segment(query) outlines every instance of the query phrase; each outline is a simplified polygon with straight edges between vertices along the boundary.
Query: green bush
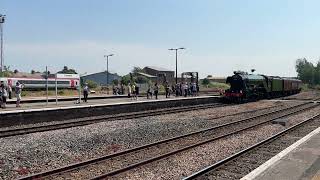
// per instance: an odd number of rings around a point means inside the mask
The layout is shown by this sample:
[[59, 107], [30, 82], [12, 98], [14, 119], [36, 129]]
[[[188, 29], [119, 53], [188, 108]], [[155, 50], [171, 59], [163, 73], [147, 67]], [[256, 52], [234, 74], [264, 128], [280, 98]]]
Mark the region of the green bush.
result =
[[26, 91], [22, 91], [21, 94], [22, 97], [24, 97], [28, 94], [27, 93]]
[[65, 93], [65, 91], [61, 90], [59, 90], [58, 93], [58, 95], [64, 95]]
[[158, 85], [159, 87], [159, 92], [165, 92], [165, 87], [162, 85]]
[[302, 84], [301, 88], [303, 92], [304, 91], [310, 90], [310, 88], [308, 84]]
[[206, 86], [210, 84], [210, 81], [206, 78], [202, 80], [202, 84]]
[[223, 90], [228, 89], [231, 87], [228, 85], [229, 84], [215, 82], [210, 82], [208, 85], [209, 89], [210, 88], [225, 89]]
[[88, 83], [88, 87], [91, 89], [94, 89], [98, 87], [98, 84], [95, 82], [91, 80], [87, 80], [86, 83]]
[[313, 87], [315, 88], [313, 89], [320, 90], [320, 85], [317, 85]]

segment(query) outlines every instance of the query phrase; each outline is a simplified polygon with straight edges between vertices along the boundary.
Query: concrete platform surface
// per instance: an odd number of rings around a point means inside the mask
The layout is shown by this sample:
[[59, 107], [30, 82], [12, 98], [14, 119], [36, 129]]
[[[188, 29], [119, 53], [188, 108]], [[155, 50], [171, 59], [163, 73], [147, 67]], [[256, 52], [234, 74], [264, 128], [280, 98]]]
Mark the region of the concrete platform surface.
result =
[[[39, 97], [22, 97], [21, 103], [33, 103], [46, 102], [47, 98], [43, 96]], [[126, 95], [93, 95], [95, 94], [88, 96], [88, 99], [106, 99], [121, 98], [125, 98], [128, 96]], [[78, 97], [80, 96], [59, 96], [57, 97], [58, 101], [74, 101], [80, 98]], [[14, 97], [11, 99], [7, 99], [7, 104], [15, 104], [16, 102], [16, 98]], [[56, 97], [54, 96], [49, 96], [48, 99], [49, 102], [56, 102]], [[80, 97], [83, 98], [83, 96]]]
[[[138, 102], [140, 102], [154, 100], [155, 100], [155, 98], [151, 99], [147, 99], [146, 97], [139, 97], [138, 100], [134, 100], [130, 98], [125, 98], [122, 96], [118, 97], [99, 99], [89, 99], [87, 103], [81, 102], [80, 104], [76, 104], [76, 100], [72, 101], [59, 101], [57, 105], [56, 102], [49, 102], [48, 105], [44, 102], [30, 103], [21, 103], [21, 107], [17, 108], [16, 106], [15, 108], [15, 104], [8, 104], [6, 105], [6, 109], [1, 109], [0, 107], [0, 114], [29, 110], [38, 109], [43, 109], [43, 110], [47, 109], [51, 109], [65, 107], [78, 107], [92, 105], [103, 105], [123, 103]], [[172, 96], [169, 98], [164, 98], [166, 97], [162, 95], [158, 97], [158, 100], [166, 100], [181, 99], [185, 99], [185, 97], [176, 97]], [[207, 96], [197, 96], [200, 97], [209, 97]], [[186, 97], [189, 98], [194, 98], [192, 97]]]
[[241, 180], [252, 180], [250, 179], [259, 180], [320, 180], [320, 127], [315, 130], [286, 149], [253, 171]]

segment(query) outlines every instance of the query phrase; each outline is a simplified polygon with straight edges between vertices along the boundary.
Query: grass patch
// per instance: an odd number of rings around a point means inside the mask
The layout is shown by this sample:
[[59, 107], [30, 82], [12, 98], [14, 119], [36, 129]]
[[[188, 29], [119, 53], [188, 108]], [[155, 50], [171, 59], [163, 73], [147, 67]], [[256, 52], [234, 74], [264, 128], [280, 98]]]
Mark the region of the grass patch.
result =
[[221, 89], [225, 90], [230, 88], [230, 86], [229, 85], [225, 83], [211, 82], [210, 82], [207, 87], [210, 88]]

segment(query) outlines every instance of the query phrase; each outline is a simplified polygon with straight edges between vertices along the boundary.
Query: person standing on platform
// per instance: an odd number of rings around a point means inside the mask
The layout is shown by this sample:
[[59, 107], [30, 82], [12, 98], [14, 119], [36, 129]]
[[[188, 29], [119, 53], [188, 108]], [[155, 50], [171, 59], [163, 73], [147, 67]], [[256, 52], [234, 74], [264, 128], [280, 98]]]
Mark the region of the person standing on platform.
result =
[[10, 84], [8, 87], [8, 91], [9, 99], [12, 99], [12, 88]]
[[158, 96], [159, 88], [157, 83], [155, 83], [154, 88], [154, 94], [156, 99], [158, 99]]
[[175, 92], [176, 94], [175, 85], [172, 85], [171, 88], [171, 93], [174, 97]]
[[135, 83], [132, 83], [131, 87], [132, 95], [132, 99], [135, 100], [136, 98], [136, 91], [135, 93], [136, 89]]
[[121, 88], [120, 94], [123, 95], [124, 95], [124, 87], [122, 83], [121, 82], [120, 90]]
[[129, 83], [128, 86], [128, 98], [131, 98], [132, 91], [131, 87], [131, 83]]
[[139, 92], [139, 86], [137, 84], [135, 87], [135, 96], [136, 100], [138, 100]]
[[24, 84], [19, 84], [21, 83], [17, 82], [15, 88], [15, 94], [17, 99], [16, 103], [16, 107], [21, 107], [20, 103], [21, 101], [21, 97], [22, 89], [24, 88]]
[[176, 85], [175, 91], [176, 89], [176, 96], [177, 98], [180, 94], [180, 86], [178, 82]]
[[[3, 102], [2, 94], [3, 96], [2, 88], [0, 88], [0, 104], [0, 108], [2, 108]], [[3, 85], [1, 83], [0, 87]]]
[[197, 94], [197, 88], [196, 83], [192, 83], [192, 96], [196, 96]]
[[83, 90], [83, 95], [84, 97], [83, 102], [87, 102], [87, 100], [90, 90], [88, 86], [88, 83], [85, 83]]
[[187, 97], [188, 96], [188, 92], [189, 86], [188, 88], [188, 83], [186, 82], [184, 86], [184, 97]]
[[151, 98], [152, 100], [153, 91], [151, 85], [148, 85], [147, 94], [147, 99]]
[[166, 82], [165, 85], [165, 90], [166, 98], [170, 97], [170, 87], [168, 82]]
[[5, 84], [1, 84], [1, 85], [0, 89], [1, 87], [1, 92], [2, 102], [1, 106], [4, 110], [6, 107], [6, 102], [8, 95], [7, 88], [3, 85]]

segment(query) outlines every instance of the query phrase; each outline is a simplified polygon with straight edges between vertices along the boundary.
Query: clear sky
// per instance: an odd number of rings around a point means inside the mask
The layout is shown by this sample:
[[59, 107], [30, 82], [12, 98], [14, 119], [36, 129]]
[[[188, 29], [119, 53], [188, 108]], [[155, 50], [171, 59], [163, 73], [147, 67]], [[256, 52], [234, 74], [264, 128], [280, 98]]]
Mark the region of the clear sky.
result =
[[211, 74], [215, 76], [225, 76], [231, 74], [235, 70], [247, 70], [254, 68], [260, 73], [271, 75], [292, 76], [296, 75], [294, 67], [296, 58], [306, 57], [314, 63], [319, 59], [320, 11], [320, 1], [314, 0], [191, 0], [56, 0], [52, 1], [30, 0], [25, 1], [11, 0], [0, 0], [0, 14], [6, 14], [7, 18], [4, 27], [5, 49], [5, 64], [12, 68], [30, 72], [31, 69], [43, 71], [47, 64], [52, 72], [62, 69], [64, 65], [77, 70], [81, 73], [91, 73], [106, 70], [106, 62], [103, 55], [114, 52], [115, 56], [110, 58], [109, 67], [110, 71], [123, 75], [129, 72], [133, 66], [143, 67], [149, 65], [164, 67], [175, 70], [175, 53], [166, 49], [185, 46], [186, 50], [179, 51], [179, 71], [199, 71], [202, 77]]

